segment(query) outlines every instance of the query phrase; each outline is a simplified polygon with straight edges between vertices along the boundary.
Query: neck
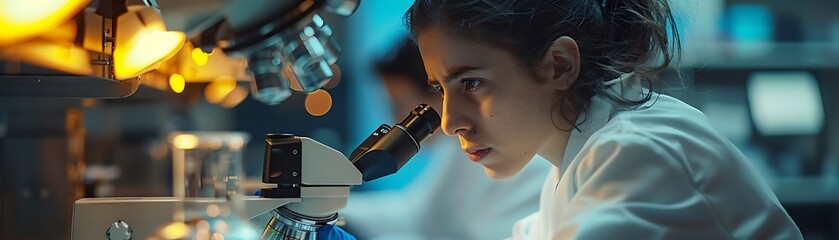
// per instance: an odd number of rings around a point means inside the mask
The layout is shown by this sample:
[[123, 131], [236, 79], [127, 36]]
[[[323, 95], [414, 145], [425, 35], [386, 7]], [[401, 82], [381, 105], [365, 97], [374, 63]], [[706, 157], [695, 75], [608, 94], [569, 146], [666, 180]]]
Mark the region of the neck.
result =
[[551, 136], [548, 139], [540, 148], [538, 155], [544, 158], [557, 167], [561, 168], [568, 143], [571, 135], [574, 130], [574, 125], [570, 123], [575, 123], [580, 113], [572, 113], [565, 116], [573, 116], [575, 117], [565, 120], [559, 113], [553, 118], [561, 121], [557, 128], [553, 129]]
[[567, 144], [570, 138], [571, 131], [556, 130], [554, 134], [543, 144], [538, 153], [538, 155], [546, 159], [552, 164], [557, 167], [561, 167], [564, 157], [566, 150]]

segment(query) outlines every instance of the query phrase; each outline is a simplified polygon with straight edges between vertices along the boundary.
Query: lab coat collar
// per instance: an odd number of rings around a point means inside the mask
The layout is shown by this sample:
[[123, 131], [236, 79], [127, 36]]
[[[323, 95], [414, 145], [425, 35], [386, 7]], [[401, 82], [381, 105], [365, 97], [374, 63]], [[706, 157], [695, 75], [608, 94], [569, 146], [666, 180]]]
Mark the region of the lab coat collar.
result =
[[577, 123], [578, 128], [573, 129], [570, 137], [565, 149], [565, 153], [562, 161], [562, 165], [560, 169], [560, 176], [562, 176], [574, 158], [580, 151], [585, 143], [593, 134], [595, 132], [603, 127], [609, 120], [610, 111], [611, 106], [602, 97], [597, 96], [593, 97], [589, 106], [586, 111], [578, 116]]
[[[580, 114], [577, 119], [577, 124], [578, 128], [573, 129], [566, 147], [560, 170], [561, 177], [572, 161], [579, 153], [588, 139], [596, 132], [605, 126], [607, 123], [617, 111], [609, 101], [604, 96], [596, 95], [591, 98], [590, 104], [586, 111]], [[609, 85], [608, 90], [618, 92], [624, 97], [631, 99], [637, 99], [644, 90], [635, 78], [630, 78], [632, 73], [622, 74], [619, 78], [605, 82]]]

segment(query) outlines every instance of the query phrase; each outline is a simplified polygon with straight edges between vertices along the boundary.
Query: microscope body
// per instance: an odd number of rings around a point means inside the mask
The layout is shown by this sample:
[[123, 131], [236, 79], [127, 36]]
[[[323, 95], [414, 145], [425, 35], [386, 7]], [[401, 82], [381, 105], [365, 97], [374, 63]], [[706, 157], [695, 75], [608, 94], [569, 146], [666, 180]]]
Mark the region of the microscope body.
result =
[[[361, 184], [362, 178], [358, 169], [342, 154], [336, 150], [306, 137], [283, 135], [282, 145], [275, 140], [274, 148], [268, 147], [266, 151], [275, 155], [265, 157], [281, 160], [282, 165], [274, 164], [271, 169], [266, 169], [270, 174], [262, 179], [275, 180], [279, 177], [291, 177], [288, 179], [298, 179], [299, 184], [286, 186], [283, 190], [271, 192], [282, 196], [272, 197], [258, 196], [242, 196], [230, 201], [240, 201], [244, 207], [240, 217], [250, 219], [270, 212], [282, 206], [302, 215], [314, 218], [331, 218], [338, 211], [346, 207], [350, 186]], [[155, 230], [166, 223], [176, 220], [173, 213], [187, 203], [194, 208], [203, 209], [210, 205], [220, 205], [225, 203], [226, 199], [212, 198], [151, 197], [119, 197], [117, 198], [86, 198], [76, 201], [73, 208], [72, 231], [72, 239], [101, 239], [108, 229], [113, 225], [120, 223], [130, 228], [132, 239], [146, 239], [153, 236]], [[266, 142], [271, 141], [270, 135]], [[326, 221], [333, 224], [335, 221]]]
[[[308, 139], [285, 134], [269, 134], [266, 138], [266, 148], [262, 179], [264, 183], [276, 184], [276, 187], [262, 189], [260, 195], [264, 198], [273, 198], [294, 197], [300, 191], [319, 192], [318, 197], [303, 197], [303, 201], [296, 203], [290, 203], [272, 210], [272, 218], [263, 232], [263, 239], [313, 239], [318, 229], [325, 225], [334, 225], [337, 218], [337, 212], [345, 207], [347, 198], [343, 195], [331, 195], [342, 189], [330, 189], [338, 184], [342, 186], [350, 179], [370, 181], [395, 173], [420, 150], [420, 144], [437, 130], [441, 123], [439, 114], [431, 107], [425, 104], [420, 104], [402, 121], [392, 126], [383, 124], [376, 130], [351, 153], [349, 160], [340, 154], [336, 155], [329, 151], [302, 151], [304, 160], [300, 160], [297, 149], [319, 149], [322, 145], [316, 144]], [[332, 162], [322, 162], [322, 159], [345, 158], [341, 165], [332, 166]], [[346, 164], [353, 166], [358, 171], [344, 171]], [[306, 174], [299, 176], [295, 174], [299, 169]]]
[[402, 121], [392, 127], [384, 124], [374, 131], [351, 155], [351, 160], [338, 151], [309, 138], [285, 134], [267, 134], [265, 144], [265, 156], [263, 164], [262, 182], [272, 186], [261, 189], [259, 196], [235, 196], [231, 199], [208, 199], [173, 197], [145, 198], [91, 198], [78, 200], [74, 205], [72, 239], [96, 239], [107, 233], [115, 226], [120, 230], [144, 240], [152, 235], [157, 227], [165, 223], [185, 219], [175, 219], [173, 213], [178, 207], [188, 203], [201, 210], [203, 205], [219, 204], [225, 201], [239, 202], [244, 208], [239, 214], [249, 219], [271, 211], [272, 217], [262, 234], [262, 239], [312, 239], [319, 227], [336, 223], [338, 211], [346, 207], [351, 185], [356, 185], [395, 173], [420, 150], [420, 144], [437, 130], [441, 123], [439, 114], [430, 106], [421, 103]]

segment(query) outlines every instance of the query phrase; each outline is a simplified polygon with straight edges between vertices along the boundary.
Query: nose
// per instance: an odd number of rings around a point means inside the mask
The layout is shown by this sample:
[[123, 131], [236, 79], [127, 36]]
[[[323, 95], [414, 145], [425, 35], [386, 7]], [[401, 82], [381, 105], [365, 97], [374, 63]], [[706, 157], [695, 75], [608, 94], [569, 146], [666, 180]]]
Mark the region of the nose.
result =
[[466, 113], [467, 112], [462, 103], [462, 101], [458, 101], [457, 99], [446, 96], [443, 100], [443, 110], [441, 127], [445, 134], [452, 136], [466, 133], [471, 130], [472, 126]]

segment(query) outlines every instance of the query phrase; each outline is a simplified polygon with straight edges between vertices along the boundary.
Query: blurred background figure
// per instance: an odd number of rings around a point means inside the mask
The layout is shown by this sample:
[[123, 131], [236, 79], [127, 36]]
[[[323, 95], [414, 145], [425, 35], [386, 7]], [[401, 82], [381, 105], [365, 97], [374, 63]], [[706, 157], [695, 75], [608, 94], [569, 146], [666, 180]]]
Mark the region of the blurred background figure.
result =
[[[396, 174], [364, 184], [358, 191], [351, 193], [348, 207], [339, 213], [347, 220], [348, 230], [361, 239], [502, 239], [509, 236], [511, 227], [515, 221], [537, 211], [540, 186], [550, 168], [546, 161], [534, 161], [526, 167], [520, 175], [510, 180], [497, 182], [486, 177], [481, 166], [471, 162], [461, 150], [457, 139], [439, 132], [428, 139], [422, 150]], [[411, 40], [403, 37], [392, 51], [373, 65], [391, 100], [394, 121], [399, 121], [403, 114], [410, 111], [420, 103], [428, 103], [440, 112], [442, 108], [440, 95], [430, 90], [420, 54], [416, 46]]]

